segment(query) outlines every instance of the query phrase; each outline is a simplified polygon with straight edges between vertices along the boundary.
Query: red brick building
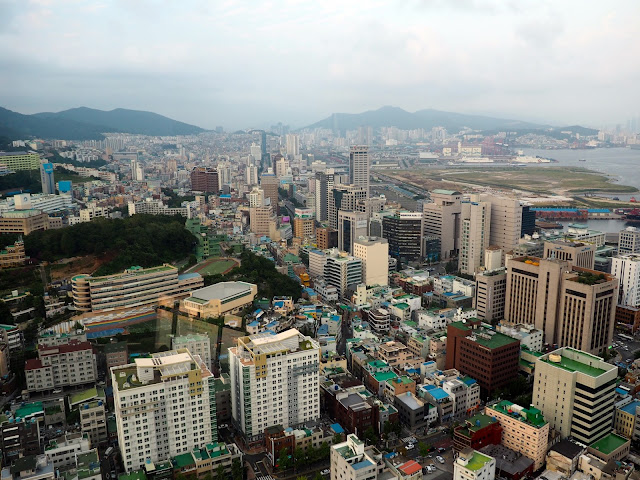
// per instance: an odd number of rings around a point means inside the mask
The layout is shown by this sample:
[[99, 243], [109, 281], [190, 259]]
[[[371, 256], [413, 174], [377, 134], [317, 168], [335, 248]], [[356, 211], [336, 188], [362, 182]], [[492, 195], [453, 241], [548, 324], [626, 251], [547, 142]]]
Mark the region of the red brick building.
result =
[[633, 334], [640, 328], [640, 308], [636, 307], [617, 305], [616, 308], [615, 318], [616, 328], [622, 329]]
[[502, 438], [502, 428], [497, 419], [484, 414], [477, 414], [466, 420], [464, 425], [460, 425], [454, 429], [454, 450], [458, 452], [465, 448], [471, 448], [477, 450], [487, 445], [496, 445], [501, 444]]
[[196, 167], [191, 173], [191, 177], [192, 191], [218, 193], [220, 189], [219, 182], [218, 172], [214, 169], [202, 167]]
[[476, 379], [481, 388], [482, 395], [486, 397], [498, 388], [503, 387], [518, 375], [520, 350], [520, 344], [518, 340], [483, 326], [481, 321], [477, 319], [471, 319], [451, 323], [447, 329], [446, 369], [456, 368], [463, 374]]

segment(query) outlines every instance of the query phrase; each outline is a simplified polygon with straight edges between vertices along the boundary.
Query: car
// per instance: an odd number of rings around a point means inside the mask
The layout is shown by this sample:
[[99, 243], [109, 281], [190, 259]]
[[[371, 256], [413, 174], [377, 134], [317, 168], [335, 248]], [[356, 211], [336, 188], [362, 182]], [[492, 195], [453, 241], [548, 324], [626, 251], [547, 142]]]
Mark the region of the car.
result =
[[439, 463], [444, 464], [445, 462], [443, 458], [444, 457], [442, 457], [438, 455], [437, 457], [436, 455], [436, 459]]
[[60, 394], [64, 391], [61, 389], [54, 389], [52, 393], [55, 394]]
[[328, 475], [330, 474], [330, 470], [329, 469], [325, 469], [321, 471], [320, 474], [324, 476], [324, 475]]
[[441, 447], [440, 447], [436, 450], [438, 450], [438, 453], [442, 453], [446, 451], [446, 449]]
[[405, 448], [408, 450], [410, 450], [416, 447], [414, 445], [410, 443], [411, 444], [407, 444]]

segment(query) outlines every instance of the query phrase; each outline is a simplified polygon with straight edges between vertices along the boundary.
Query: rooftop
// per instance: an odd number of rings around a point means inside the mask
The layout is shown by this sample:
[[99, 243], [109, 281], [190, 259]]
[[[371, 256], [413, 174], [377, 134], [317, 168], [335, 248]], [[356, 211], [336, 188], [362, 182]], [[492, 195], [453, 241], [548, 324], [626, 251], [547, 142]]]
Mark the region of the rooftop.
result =
[[234, 296], [242, 294], [250, 294], [254, 285], [246, 282], [222, 282], [192, 291], [190, 299], [188, 300], [200, 300], [205, 302], [213, 300], [222, 300]]
[[476, 471], [484, 467], [484, 465], [492, 460], [492, 458], [488, 456], [482, 454], [474, 450], [473, 456], [469, 460], [466, 466], [467, 470]]
[[622, 407], [621, 406], [621, 410], [632, 415], [635, 415], [636, 409], [636, 407], [640, 406], [640, 401], [636, 400]]
[[90, 283], [96, 283], [115, 280], [120, 278], [131, 277], [157, 273], [173, 271], [177, 272], [177, 268], [171, 265], [166, 264], [160, 266], [148, 268], [144, 268], [137, 266], [133, 266], [121, 273], [97, 277], [89, 277], [88, 279]]
[[[475, 342], [489, 349], [493, 349], [505, 346], [514, 343], [519, 343], [519, 340], [513, 338], [483, 326], [478, 326], [472, 329], [467, 321], [457, 321], [450, 324], [452, 327], [471, 332], [471, 335], [467, 338], [472, 337]], [[479, 320], [471, 318], [470, 321], [477, 321]]]
[[609, 455], [616, 450], [621, 447], [625, 444], [630, 441], [628, 439], [613, 433], [611, 433], [606, 436], [590, 445], [589, 447], [602, 453], [606, 455]]
[[504, 400], [490, 407], [496, 411], [510, 416], [534, 427], [540, 428], [546, 425], [547, 423], [542, 414], [541, 411], [534, 407], [530, 407], [529, 409], [523, 408], [506, 400]]
[[[594, 377], [598, 377], [608, 371], [604, 369], [590, 365], [586, 362], [592, 361], [590, 362], [596, 361], [601, 364], [602, 363], [602, 359], [584, 352], [568, 348], [563, 348], [565, 349], [558, 350], [540, 358], [539, 361], [547, 363], [571, 372], [577, 372]], [[565, 352], [569, 352], [574, 356], [580, 357], [584, 362], [574, 359], [562, 354]]]

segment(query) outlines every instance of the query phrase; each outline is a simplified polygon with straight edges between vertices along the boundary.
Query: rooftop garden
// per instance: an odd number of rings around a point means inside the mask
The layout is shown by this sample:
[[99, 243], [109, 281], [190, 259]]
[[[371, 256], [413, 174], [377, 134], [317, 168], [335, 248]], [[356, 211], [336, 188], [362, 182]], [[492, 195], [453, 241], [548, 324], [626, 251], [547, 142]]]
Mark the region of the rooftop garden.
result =
[[597, 283], [601, 283], [606, 281], [606, 276], [602, 273], [597, 274], [589, 272], [580, 272], [575, 280], [579, 283], [589, 285], [593, 285]]

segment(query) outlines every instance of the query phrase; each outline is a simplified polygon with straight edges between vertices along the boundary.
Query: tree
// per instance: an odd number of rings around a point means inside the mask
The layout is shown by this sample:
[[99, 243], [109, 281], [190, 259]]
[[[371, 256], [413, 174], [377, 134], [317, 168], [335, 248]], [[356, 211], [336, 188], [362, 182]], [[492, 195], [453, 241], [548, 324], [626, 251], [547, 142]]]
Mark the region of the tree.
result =
[[456, 262], [453, 260], [449, 260], [445, 265], [445, 272], [447, 273], [451, 273], [456, 271], [457, 269], [457, 262]]
[[187, 266], [188, 265], [190, 267], [196, 265], [197, 263], [197, 257], [193, 254], [192, 253], [189, 257]]
[[342, 442], [342, 435], [338, 433], [337, 433], [335, 434], [334, 434], [332, 442], [334, 445]]
[[4, 301], [0, 300], [0, 318], [2, 322], [6, 323], [13, 324], [13, 316], [12, 318], [11, 312], [8, 306]]
[[316, 472], [316, 473], [313, 480], [324, 480], [324, 477], [318, 472]]
[[372, 426], [370, 426], [365, 430], [364, 435], [365, 444], [366, 443], [372, 445], [376, 443], [378, 439]]
[[431, 447], [427, 444], [423, 442], [419, 442], [418, 445], [418, 449], [420, 456], [425, 457], [428, 455], [430, 448]]
[[220, 464], [219, 464], [216, 470], [216, 475], [215, 479], [218, 480], [226, 480], [226, 475], [224, 465]]
[[232, 479], [235, 480], [243, 480], [243, 476], [244, 470], [243, 466], [238, 458], [235, 458], [232, 463]]
[[304, 466], [306, 458], [306, 454], [304, 450], [299, 447], [294, 450], [293, 458], [294, 460], [294, 467], [297, 469], [303, 466]]
[[325, 441], [320, 446], [318, 450], [318, 460], [324, 460], [329, 458], [330, 454], [330, 448], [329, 444]]
[[289, 468], [290, 466], [290, 460], [288, 452], [286, 448], [281, 448], [277, 463], [279, 469], [281, 470], [285, 470]]

